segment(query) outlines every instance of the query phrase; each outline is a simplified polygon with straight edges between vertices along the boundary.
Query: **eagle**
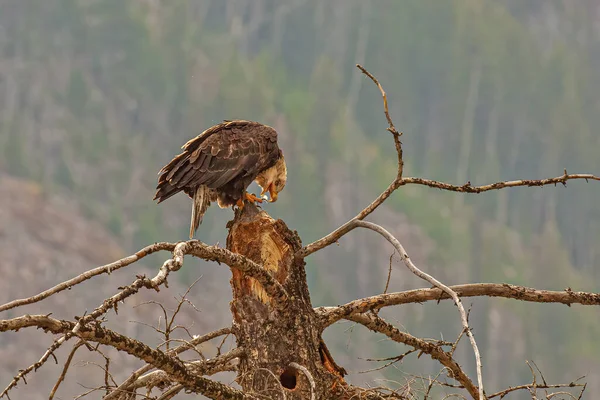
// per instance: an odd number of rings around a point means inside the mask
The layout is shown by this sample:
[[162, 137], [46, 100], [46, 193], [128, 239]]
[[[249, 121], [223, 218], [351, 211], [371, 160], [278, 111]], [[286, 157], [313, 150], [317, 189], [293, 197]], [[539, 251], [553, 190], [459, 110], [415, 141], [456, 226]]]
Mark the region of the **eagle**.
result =
[[[221, 209], [236, 206], [243, 209], [245, 200], [262, 203], [268, 190], [270, 197], [269, 202], [275, 202], [286, 184], [287, 178], [287, 170], [282, 150], [278, 146], [276, 129], [258, 122], [243, 120], [226, 120], [221, 123], [211, 127], [182, 146], [183, 152], [175, 157], [159, 171], [159, 177], [154, 200], [158, 200], [157, 205], [183, 190], [193, 201], [189, 237], [192, 238], [202, 221], [204, 215], [211, 203], [216, 201]], [[245, 191], [254, 180], [263, 189], [259, 197]]]

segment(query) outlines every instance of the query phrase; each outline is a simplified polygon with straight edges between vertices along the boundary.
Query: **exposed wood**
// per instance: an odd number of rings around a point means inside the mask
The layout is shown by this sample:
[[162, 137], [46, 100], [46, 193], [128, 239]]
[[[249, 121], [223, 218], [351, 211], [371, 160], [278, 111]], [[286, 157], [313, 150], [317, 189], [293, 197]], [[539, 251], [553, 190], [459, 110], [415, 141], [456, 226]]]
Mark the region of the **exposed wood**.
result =
[[246, 357], [240, 358], [238, 382], [245, 391], [275, 399], [326, 399], [338, 397], [329, 392], [331, 388], [346, 386], [342, 377], [343, 369], [336, 365], [322, 340], [319, 320], [311, 304], [306, 278], [303, 259], [293, 256], [302, 246], [298, 235], [290, 230], [283, 221], [274, 219], [253, 204], [246, 204], [242, 211], [237, 211], [235, 219], [228, 224], [230, 230], [227, 240], [227, 249], [244, 256], [262, 266], [284, 287], [289, 296], [283, 306], [274, 304], [277, 300], [271, 298], [257, 281], [238, 270], [233, 270], [231, 282], [233, 294], [231, 308], [234, 320], [234, 330], [238, 345], [246, 350]]

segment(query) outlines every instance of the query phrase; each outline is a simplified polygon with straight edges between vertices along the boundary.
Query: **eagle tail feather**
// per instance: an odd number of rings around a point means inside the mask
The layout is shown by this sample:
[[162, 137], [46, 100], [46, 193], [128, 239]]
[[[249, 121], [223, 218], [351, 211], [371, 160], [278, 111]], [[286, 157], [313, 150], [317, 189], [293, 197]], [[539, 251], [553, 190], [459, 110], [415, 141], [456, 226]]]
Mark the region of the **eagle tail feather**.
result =
[[189, 236], [190, 240], [194, 237], [195, 232], [199, 226], [202, 222], [203, 216], [207, 209], [210, 204], [209, 188], [204, 185], [200, 185], [194, 191], [192, 208], [191, 221]]

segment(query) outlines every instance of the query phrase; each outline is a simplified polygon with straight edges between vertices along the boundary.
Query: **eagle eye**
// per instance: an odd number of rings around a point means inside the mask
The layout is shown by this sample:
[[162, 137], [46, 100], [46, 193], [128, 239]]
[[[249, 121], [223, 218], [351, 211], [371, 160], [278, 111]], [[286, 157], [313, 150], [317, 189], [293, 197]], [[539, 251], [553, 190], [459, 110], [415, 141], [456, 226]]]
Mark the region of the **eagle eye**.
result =
[[281, 182], [280, 179], [276, 179], [275, 184], [275, 186], [279, 187], [277, 186], [279, 186]]

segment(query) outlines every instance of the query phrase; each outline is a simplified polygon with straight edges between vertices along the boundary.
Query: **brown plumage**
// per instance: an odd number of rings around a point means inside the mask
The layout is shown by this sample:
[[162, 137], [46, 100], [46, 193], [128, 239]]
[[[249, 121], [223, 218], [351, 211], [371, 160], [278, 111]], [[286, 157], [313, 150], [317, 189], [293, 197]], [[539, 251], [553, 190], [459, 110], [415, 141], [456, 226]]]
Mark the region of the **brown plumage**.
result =
[[208, 129], [182, 146], [183, 151], [160, 170], [156, 194], [154, 198], [159, 203], [182, 191], [193, 199], [190, 238], [192, 238], [211, 202], [217, 201], [221, 208], [237, 205], [243, 208], [244, 200], [263, 201], [245, 191], [254, 179], [263, 190], [261, 196], [269, 190], [272, 202], [277, 200], [278, 194], [286, 184], [287, 172], [283, 154], [277, 144], [277, 132], [271, 127], [253, 121], [235, 120], [221, 123]]

